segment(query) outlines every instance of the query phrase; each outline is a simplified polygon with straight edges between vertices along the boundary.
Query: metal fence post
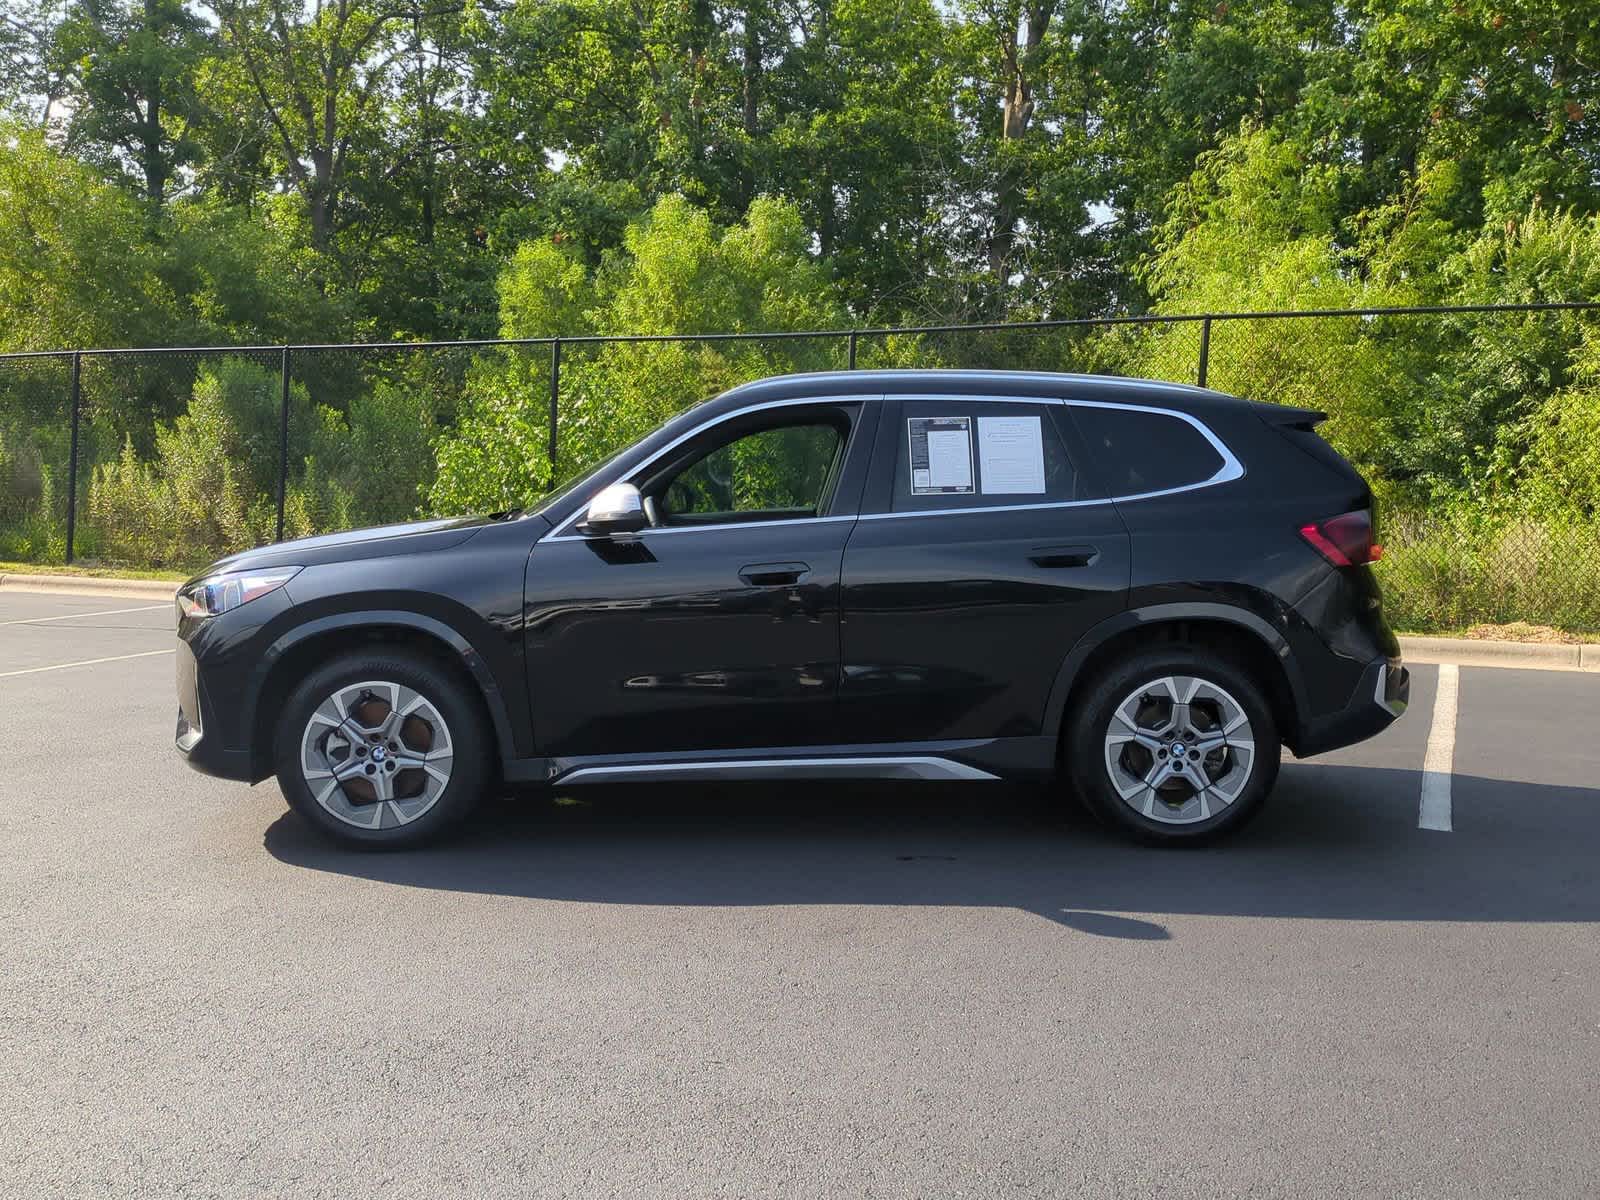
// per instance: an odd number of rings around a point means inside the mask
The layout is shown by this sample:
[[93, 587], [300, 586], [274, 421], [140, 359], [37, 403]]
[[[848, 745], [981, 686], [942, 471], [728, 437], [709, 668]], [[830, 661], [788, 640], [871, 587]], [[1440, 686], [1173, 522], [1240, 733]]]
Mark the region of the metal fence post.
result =
[[289, 455], [289, 419], [291, 380], [290, 371], [290, 347], [284, 346], [281, 350], [281, 393], [279, 443], [279, 465], [277, 485], [276, 541], [284, 541], [288, 465]]
[[551, 469], [551, 483], [555, 483], [555, 469], [557, 460], [558, 440], [558, 408], [560, 381], [561, 340], [558, 336], [551, 342], [551, 352], [548, 409], [548, 459]]
[[1202, 388], [1207, 385], [1209, 354], [1209, 348], [1212, 318], [1208, 316], [1202, 320], [1197, 383]]
[[71, 565], [75, 556], [75, 535], [78, 481], [81, 397], [81, 352], [73, 352], [71, 359], [70, 394], [70, 429], [65, 547], [65, 562]]
[[856, 369], [857, 359], [857, 346], [858, 334], [856, 330], [851, 330], [849, 334], [848, 343], [848, 369], [852, 370]]

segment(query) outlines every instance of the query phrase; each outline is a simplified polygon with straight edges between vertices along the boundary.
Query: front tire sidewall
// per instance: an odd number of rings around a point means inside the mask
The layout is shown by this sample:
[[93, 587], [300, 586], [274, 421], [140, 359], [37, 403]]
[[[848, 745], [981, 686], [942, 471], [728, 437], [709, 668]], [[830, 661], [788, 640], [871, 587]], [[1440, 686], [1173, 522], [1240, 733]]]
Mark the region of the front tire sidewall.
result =
[[[1258, 814], [1275, 782], [1281, 758], [1277, 727], [1263, 692], [1250, 676], [1225, 660], [1201, 651], [1175, 649], [1147, 652], [1102, 673], [1088, 689], [1065, 739], [1066, 766], [1073, 789], [1092, 813], [1109, 826], [1153, 845], [1190, 845], [1203, 843], [1237, 829]], [[1227, 691], [1248, 715], [1255, 742], [1256, 754], [1250, 779], [1237, 799], [1225, 809], [1204, 820], [1186, 824], [1171, 824], [1147, 817], [1131, 808], [1115, 790], [1104, 762], [1105, 740], [1117, 705], [1131, 692], [1152, 680], [1168, 676], [1191, 676], [1203, 679]]]
[[[482, 717], [466, 688], [452, 675], [424, 659], [406, 654], [346, 654], [310, 674], [289, 695], [276, 731], [274, 757], [280, 790], [295, 813], [324, 835], [347, 846], [369, 849], [408, 847], [437, 838], [456, 827], [480, 801], [487, 785], [489, 744], [482, 727]], [[313, 712], [337, 689], [366, 680], [394, 681], [419, 693], [437, 708], [449, 728], [454, 750], [449, 781], [433, 806], [409, 824], [380, 830], [363, 829], [340, 820], [321, 806], [301, 770], [301, 739]]]

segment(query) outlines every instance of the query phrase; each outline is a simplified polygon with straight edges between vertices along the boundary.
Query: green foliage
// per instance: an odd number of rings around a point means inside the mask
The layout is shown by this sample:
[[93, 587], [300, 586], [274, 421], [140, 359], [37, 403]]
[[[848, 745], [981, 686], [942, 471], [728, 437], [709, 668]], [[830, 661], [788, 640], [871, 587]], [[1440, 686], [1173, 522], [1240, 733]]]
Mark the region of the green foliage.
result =
[[209, 199], [176, 207], [165, 217], [160, 276], [187, 307], [197, 340], [205, 343], [250, 344], [320, 340], [345, 320], [347, 299], [329, 296], [320, 285], [316, 256], [303, 246], [294, 208], [284, 197], [271, 197], [248, 206], [225, 204]]
[[57, 490], [54, 473], [35, 443], [30, 441], [10, 442], [0, 428], [0, 558], [18, 561], [59, 562], [64, 555], [64, 535], [57, 516]]
[[177, 298], [160, 277], [161, 254], [148, 242], [141, 207], [123, 191], [99, 181], [91, 169], [55, 153], [38, 133], [0, 126], [0, 350], [53, 349], [160, 341], [188, 330]]
[[319, 467], [315, 472], [308, 463], [307, 491], [317, 491], [310, 485], [315, 479], [330, 504], [338, 497], [347, 497], [344, 520], [312, 520], [312, 528], [329, 529], [406, 520], [416, 515], [435, 473], [434, 441], [436, 425], [433, 397], [412, 378], [381, 380], [351, 400], [345, 428], [335, 425], [323, 454], [338, 457], [344, 468], [321, 484]]
[[156, 428], [154, 461], [142, 461], [129, 441], [117, 459], [95, 468], [89, 485], [86, 530], [95, 558], [160, 566], [189, 566], [270, 540], [275, 528], [274, 473], [277, 439], [277, 383], [270, 373], [245, 361], [226, 359], [199, 374], [188, 409], [170, 424]]
[[438, 472], [428, 491], [428, 507], [440, 513], [497, 512], [523, 507], [547, 491], [553, 481], [548, 455], [548, 412], [541, 399], [548, 391], [548, 365], [541, 357], [530, 361], [519, 351], [508, 351], [498, 360], [477, 364], [469, 375], [464, 412], [455, 426], [434, 445]]
[[1530, 449], [1521, 474], [1521, 496], [1528, 510], [1542, 516], [1556, 516], [1567, 521], [1586, 521], [1600, 525], [1600, 326], [1590, 325], [1584, 332], [1583, 344], [1573, 368], [1573, 382], [1544, 401], [1529, 422]]
[[[586, 275], [573, 254], [556, 245], [531, 243], [519, 248], [500, 283], [506, 336], [545, 337], [556, 329], [641, 332], [806, 330], [841, 325], [847, 319], [827, 285], [827, 266], [810, 257], [803, 223], [795, 206], [765, 198], [754, 201], [744, 222], [723, 230], [683, 197], [663, 197], [647, 217], [628, 228], [623, 250]], [[800, 339], [791, 343], [607, 343], [600, 348], [572, 347], [562, 359], [559, 455], [553, 471], [548, 456], [548, 352], [510, 349], [496, 362], [483, 364], [471, 374], [463, 419], [438, 442], [439, 473], [428, 498], [436, 511], [495, 510], [526, 505], [558, 478], [577, 474], [688, 406], [737, 383], [778, 372], [838, 366], [838, 345], [822, 347]]]
[[164, 204], [173, 176], [200, 158], [201, 148], [190, 133], [202, 114], [194, 79], [197, 66], [208, 52], [210, 39], [205, 22], [178, 0], [74, 0], [55, 34], [54, 57], [73, 99], [66, 135], [79, 154], [111, 173], [123, 173], [153, 208]]
[[1376, 569], [1383, 589], [1386, 618], [1398, 629], [1415, 631], [1456, 630], [1481, 622], [1507, 623], [1516, 621], [1585, 630], [1600, 629], [1600, 528], [1592, 521], [1557, 517], [1538, 519], [1498, 514], [1470, 504], [1443, 505], [1426, 512], [1394, 514], [1384, 527], [1385, 556]]

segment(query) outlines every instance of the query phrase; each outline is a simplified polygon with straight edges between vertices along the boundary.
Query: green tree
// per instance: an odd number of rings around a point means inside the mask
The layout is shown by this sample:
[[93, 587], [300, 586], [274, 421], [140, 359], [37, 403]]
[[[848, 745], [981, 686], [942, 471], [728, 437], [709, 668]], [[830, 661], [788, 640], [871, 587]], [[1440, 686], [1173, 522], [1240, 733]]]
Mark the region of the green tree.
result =
[[[590, 275], [569, 250], [524, 246], [500, 281], [506, 336], [533, 337], [576, 332], [567, 322], [582, 317], [582, 330], [643, 332], [804, 330], [842, 324], [845, 310], [830, 286], [828, 265], [812, 256], [807, 231], [794, 204], [764, 197], [754, 202], [744, 222], [723, 229], [682, 196], [668, 196], [627, 230], [623, 249]], [[565, 361], [562, 376], [559, 462], [551, 472], [543, 405], [547, 359], [514, 349], [497, 363], [484, 363], [469, 384], [467, 405], [459, 424], [438, 442], [439, 471], [429, 499], [436, 512], [501, 509], [529, 504], [549, 488], [553, 477], [585, 469], [691, 403], [739, 382], [782, 371], [838, 365], [836, 348], [799, 342], [611, 344]]]
[[52, 123], [57, 106], [68, 90], [57, 56], [52, 53], [57, 29], [63, 18], [64, 0], [11, 0], [0, 13], [0, 115], [34, 128], [46, 128]]
[[311, 245], [327, 251], [342, 220], [352, 156], [360, 145], [382, 136], [378, 113], [401, 51], [396, 29], [415, 8], [390, 0], [314, 0], [307, 6], [285, 4], [278, 0], [214, 0], [210, 7], [218, 22], [225, 52], [218, 64], [217, 89], [234, 105], [245, 104], [270, 132], [275, 175], [300, 196], [307, 210]]
[[0, 349], [13, 350], [155, 344], [191, 333], [181, 303], [161, 275], [162, 256], [147, 240], [144, 216], [137, 202], [120, 189], [102, 182], [91, 169], [55, 152], [40, 134], [11, 127], [0, 131]]
[[67, 17], [56, 32], [54, 50], [75, 101], [67, 126], [67, 146], [79, 155], [115, 171], [128, 170], [153, 209], [163, 206], [176, 175], [198, 158], [200, 146], [189, 133], [200, 112], [194, 85], [195, 68], [209, 49], [210, 36], [203, 22], [179, 0], [74, 0]]

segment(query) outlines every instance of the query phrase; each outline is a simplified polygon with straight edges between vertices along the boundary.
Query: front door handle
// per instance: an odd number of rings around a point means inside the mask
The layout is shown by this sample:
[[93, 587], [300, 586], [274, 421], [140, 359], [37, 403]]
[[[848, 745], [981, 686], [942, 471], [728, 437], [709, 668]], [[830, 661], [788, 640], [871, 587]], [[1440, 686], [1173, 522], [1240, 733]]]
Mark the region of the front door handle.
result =
[[786, 586], [797, 584], [810, 574], [810, 566], [803, 562], [752, 563], [740, 569], [739, 576], [746, 584], [757, 587], [767, 587]]
[[1062, 568], [1088, 566], [1093, 564], [1099, 557], [1098, 547], [1081, 545], [1051, 546], [1037, 547], [1029, 553], [1030, 560], [1037, 566], [1048, 568]]

